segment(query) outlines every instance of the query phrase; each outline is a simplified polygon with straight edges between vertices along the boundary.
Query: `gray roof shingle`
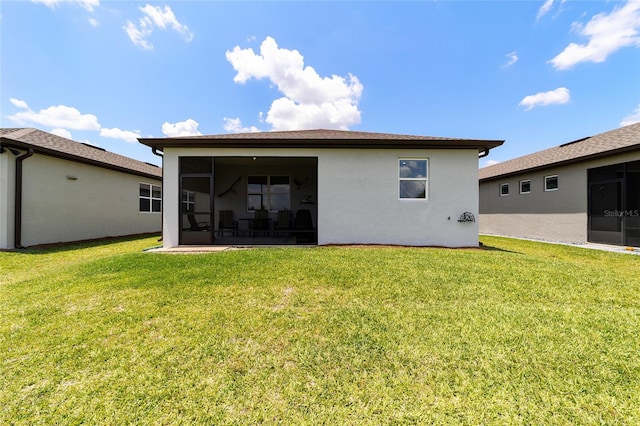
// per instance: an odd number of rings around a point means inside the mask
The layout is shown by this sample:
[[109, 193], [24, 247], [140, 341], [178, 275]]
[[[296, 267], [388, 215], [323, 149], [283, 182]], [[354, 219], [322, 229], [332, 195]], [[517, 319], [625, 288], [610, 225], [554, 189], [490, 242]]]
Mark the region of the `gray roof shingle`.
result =
[[133, 174], [157, 179], [162, 177], [162, 168], [105, 150], [101, 148], [78, 142], [46, 132], [33, 128], [0, 128], [0, 144], [4, 146], [12, 146], [25, 149], [31, 148], [37, 153], [80, 162]]
[[511, 175], [527, 171], [531, 171], [559, 165], [577, 162], [595, 158], [608, 156], [623, 152], [634, 151], [640, 151], [640, 123], [630, 125], [620, 128], [544, 150], [486, 167], [479, 169], [479, 175], [480, 181]]

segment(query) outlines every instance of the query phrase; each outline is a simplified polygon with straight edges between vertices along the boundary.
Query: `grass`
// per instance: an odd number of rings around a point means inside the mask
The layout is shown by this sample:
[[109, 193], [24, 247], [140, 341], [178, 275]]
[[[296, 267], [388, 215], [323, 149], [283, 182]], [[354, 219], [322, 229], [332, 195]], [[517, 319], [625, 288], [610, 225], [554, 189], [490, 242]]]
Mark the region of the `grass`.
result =
[[640, 424], [640, 257], [524, 241], [484, 237], [485, 250], [341, 247], [261, 249], [192, 255], [142, 254], [142, 248], [158, 245], [154, 237], [37, 251], [0, 254], [0, 424], [428, 424]]

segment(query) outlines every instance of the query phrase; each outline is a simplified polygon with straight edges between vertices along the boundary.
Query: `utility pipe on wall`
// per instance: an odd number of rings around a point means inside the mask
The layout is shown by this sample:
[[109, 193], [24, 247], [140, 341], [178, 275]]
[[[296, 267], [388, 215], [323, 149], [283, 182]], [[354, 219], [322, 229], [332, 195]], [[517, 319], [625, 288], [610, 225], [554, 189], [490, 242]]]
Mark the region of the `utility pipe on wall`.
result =
[[35, 153], [32, 147], [27, 152], [21, 155], [16, 158], [15, 173], [15, 193], [14, 216], [14, 248], [23, 248], [21, 244], [22, 218], [22, 190], [23, 186], [22, 183], [23, 169], [22, 164], [24, 160], [30, 157]]

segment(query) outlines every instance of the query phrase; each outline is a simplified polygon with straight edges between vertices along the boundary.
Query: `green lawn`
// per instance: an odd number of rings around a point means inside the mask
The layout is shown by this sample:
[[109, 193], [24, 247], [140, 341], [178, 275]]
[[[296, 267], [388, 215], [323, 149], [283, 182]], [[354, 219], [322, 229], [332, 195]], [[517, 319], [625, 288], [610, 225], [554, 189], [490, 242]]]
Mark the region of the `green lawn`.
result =
[[640, 256], [483, 236], [484, 250], [340, 247], [257, 249], [193, 255], [145, 254], [141, 249], [157, 245], [157, 238], [134, 239], [48, 250], [0, 253], [0, 424], [371, 424], [640, 424]]

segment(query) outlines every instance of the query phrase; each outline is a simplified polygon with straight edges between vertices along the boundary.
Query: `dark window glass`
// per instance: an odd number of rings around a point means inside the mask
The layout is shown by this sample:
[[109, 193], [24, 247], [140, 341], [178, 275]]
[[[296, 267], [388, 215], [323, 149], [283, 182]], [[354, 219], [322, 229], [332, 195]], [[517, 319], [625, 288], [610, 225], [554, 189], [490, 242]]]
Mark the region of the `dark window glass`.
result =
[[400, 198], [407, 199], [426, 199], [426, 181], [422, 180], [400, 180], [399, 184]]
[[247, 209], [250, 211], [264, 209], [272, 211], [290, 208], [290, 180], [289, 176], [248, 176], [248, 182]]
[[428, 170], [428, 161], [425, 159], [400, 159], [398, 172], [399, 174], [399, 199], [426, 199], [427, 180]]
[[266, 208], [263, 201], [263, 195], [261, 194], [249, 194], [248, 197], [248, 210], [259, 210], [264, 209]]
[[142, 197], [150, 197], [150, 185], [141, 183], [140, 185], [139, 194]]
[[400, 178], [427, 178], [427, 160], [400, 160], [399, 175]]
[[549, 177], [545, 177], [545, 190], [549, 191], [550, 190], [554, 190], [558, 189], [558, 177], [556, 176], [547, 176]]

